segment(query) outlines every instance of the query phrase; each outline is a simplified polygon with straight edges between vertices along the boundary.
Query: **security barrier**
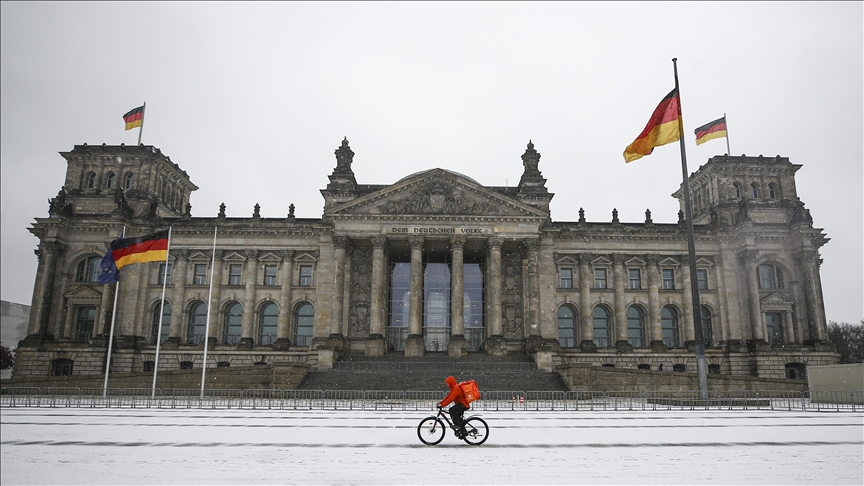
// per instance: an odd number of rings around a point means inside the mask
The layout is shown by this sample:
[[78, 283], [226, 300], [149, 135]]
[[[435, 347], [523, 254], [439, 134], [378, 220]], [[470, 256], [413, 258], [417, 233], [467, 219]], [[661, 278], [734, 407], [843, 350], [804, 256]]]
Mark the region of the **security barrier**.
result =
[[[9, 387], [0, 389], [0, 407], [89, 408], [254, 409], [275, 410], [434, 410], [438, 402], [446, 395], [445, 391], [355, 390], [260, 390], [214, 389], [156, 389], [132, 388], [126, 389]], [[826, 411], [864, 411], [864, 391], [815, 392], [811, 398], [810, 392], [741, 390], [737, 391], [709, 391], [704, 399], [698, 391], [614, 392], [588, 391], [482, 391], [481, 399], [470, 404], [473, 411], [652, 411], [677, 410], [745, 410]]]

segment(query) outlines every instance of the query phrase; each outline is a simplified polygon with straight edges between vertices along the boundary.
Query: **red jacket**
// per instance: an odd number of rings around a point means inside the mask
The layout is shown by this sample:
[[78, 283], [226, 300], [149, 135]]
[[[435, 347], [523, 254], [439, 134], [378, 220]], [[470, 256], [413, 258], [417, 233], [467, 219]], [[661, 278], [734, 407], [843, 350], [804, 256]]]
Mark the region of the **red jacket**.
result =
[[448, 376], [445, 380], [445, 382], [450, 388], [450, 393], [438, 404], [443, 407], [453, 402], [461, 404], [466, 408], [466, 410], [470, 408], [469, 404], [466, 399], [463, 390], [457, 383], [456, 379], [452, 376]]

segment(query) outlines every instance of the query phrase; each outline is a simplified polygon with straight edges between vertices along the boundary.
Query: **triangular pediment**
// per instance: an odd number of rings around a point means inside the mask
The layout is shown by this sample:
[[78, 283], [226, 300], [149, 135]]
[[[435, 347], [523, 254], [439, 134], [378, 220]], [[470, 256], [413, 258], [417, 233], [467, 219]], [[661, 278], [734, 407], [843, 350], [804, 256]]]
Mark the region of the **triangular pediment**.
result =
[[574, 255], [564, 254], [559, 255], [555, 255], [556, 257], [555, 263], [560, 266], [561, 265], [578, 265], [578, 260]]
[[204, 252], [199, 250], [192, 250], [189, 255], [188, 258], [189, 261], [210, 260], [211, 256]]
[[101, 293], [88, 286], [80, 286], [75, 288], [74, 288], [64, 294], [64, 297], [71, 300], [100, 300], [102, 296]]
[[463, 175], [442, 169], [434, 169], [409, 176], [392, 185], [378, 190], [348, 202], [331, 207], [325, 213], [330, 216], [407, 216], [496, 217], [512, 217], [545, 218], [549, 216], [541, 210], [494, 191]]
[[784, 293], [776, 292], [760, 298], [760, 303], [764, 305], [777, 305], [781, 306], [790, 305], [795, 303], [794, 299]]
[[679, 261], [673, 258], [669, 257], [662, 259], [659, 263], [660, 266], [677, 266], [679, 265]]
[[245, 261], [246, 259], [245, 255], [237, 251], [227, 251], [222, 257], [222, 261]]
[[591, 260], [591, 264], [595, 266], [608, 266], [612, 265], [612, 261], [606, 257], [600, 256]]
[[317, 258], [312, 254], [308, 252], [300, 252], [294, 255], [293, 261], [298, 263], [313, 262], [317, 261]]
[[714, 266], [714, 262], [712, 260], [702, 257], [697, 257], [697, 266], [700, 267], [710, 267]]
[[625, 265], [634, 267], [639, 266], [645, 266], [646, 262], [644, 259], [638, 257], [634, 257], [625, 261]]
[[259, 254], [257, 259], [260, 261], [280, 261], [281, 257], [275, 253], [271, 251], [264, 251], [260, 254]]

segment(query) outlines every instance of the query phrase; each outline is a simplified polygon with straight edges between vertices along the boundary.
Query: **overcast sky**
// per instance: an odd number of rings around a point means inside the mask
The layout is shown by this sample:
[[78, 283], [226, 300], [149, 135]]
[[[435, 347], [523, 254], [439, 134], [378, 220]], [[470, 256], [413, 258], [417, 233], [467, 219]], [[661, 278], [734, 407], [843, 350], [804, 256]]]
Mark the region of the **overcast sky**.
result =
[[30, 305], [37, 261], [33, 252], [39, 241], [27, 231], [34, 218], [47, 216], [48, 203], [64, 182], [66, 163], [58, 152], [71, 150], [75, 144], [137, 144], [138, 130], [124, 131], [123, 113], [147, 101], [142, 143], [156, 146], [184, 169], [200, 189], [191, 196], [192, 216], [216, 216], [223, 201], [229, 217], [250, 217], [257, 202], [263, 217], [285, 217], [292, 202], [298, 217], [321, 217], [323, 189], [335, 165], [334, 151], [346, 135], [355, 154], [353, 169], [360, 184], [390, 184], [411, 173], [438, 167], [460, 172], [485, 185], [517, 185], [523, 169], [520, 158], [530, 138], [541, 155], [540, 168], [554, 197], [551, 206], [554, 221], [575, 221], [582, 206], [588, 221], [607, 222], [616, 207], [622, 222], [642, 222], [648, 207], [656, 223], [677, 221], [678, 202], [670, 196], [682, 183], [678, 144], [660, 147], [650, 156], [625, 165], [621, 152], [643, 129], [653, 109], [674, 86], [672, 58], [677, 57], [690, 172], [727, 149], [723, 138], [696, 147], [692, 130], [726, 113], [732, 154], [783, 156], [803, 166], [796, 175], [798, 195], [831, 240], [822, 250], [822, 278], [828, 319], [855, 323], [864, 318], [862, 119], [864, 20], [861, 2], [599, 3], [529, 2], [434, 3], [404, 2], [361, 3], [101, 2], [94, 3], [2, 2], [2, 68], [2, 300]]

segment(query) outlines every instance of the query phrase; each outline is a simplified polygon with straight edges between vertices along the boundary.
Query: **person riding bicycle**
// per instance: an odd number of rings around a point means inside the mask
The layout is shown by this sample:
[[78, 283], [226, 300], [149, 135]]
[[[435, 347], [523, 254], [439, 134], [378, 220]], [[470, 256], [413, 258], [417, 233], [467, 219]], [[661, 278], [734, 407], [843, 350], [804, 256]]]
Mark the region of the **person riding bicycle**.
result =
[[468, 402], [461, 387], [457, 385], [457, 381], [453, 376], [449, 376], [444, 380], [450, 389], [449, 393], [444, 399], [439, 402], [438, 406], [442, 408], [453, 402], [454, 404], [450, 407], [449, 412], [454, 424], [457, 428], [455, 432], [458, 438], [462, 438], [466, 432], [464, 426], [463, 415], [466, 410], [471, 409]]

